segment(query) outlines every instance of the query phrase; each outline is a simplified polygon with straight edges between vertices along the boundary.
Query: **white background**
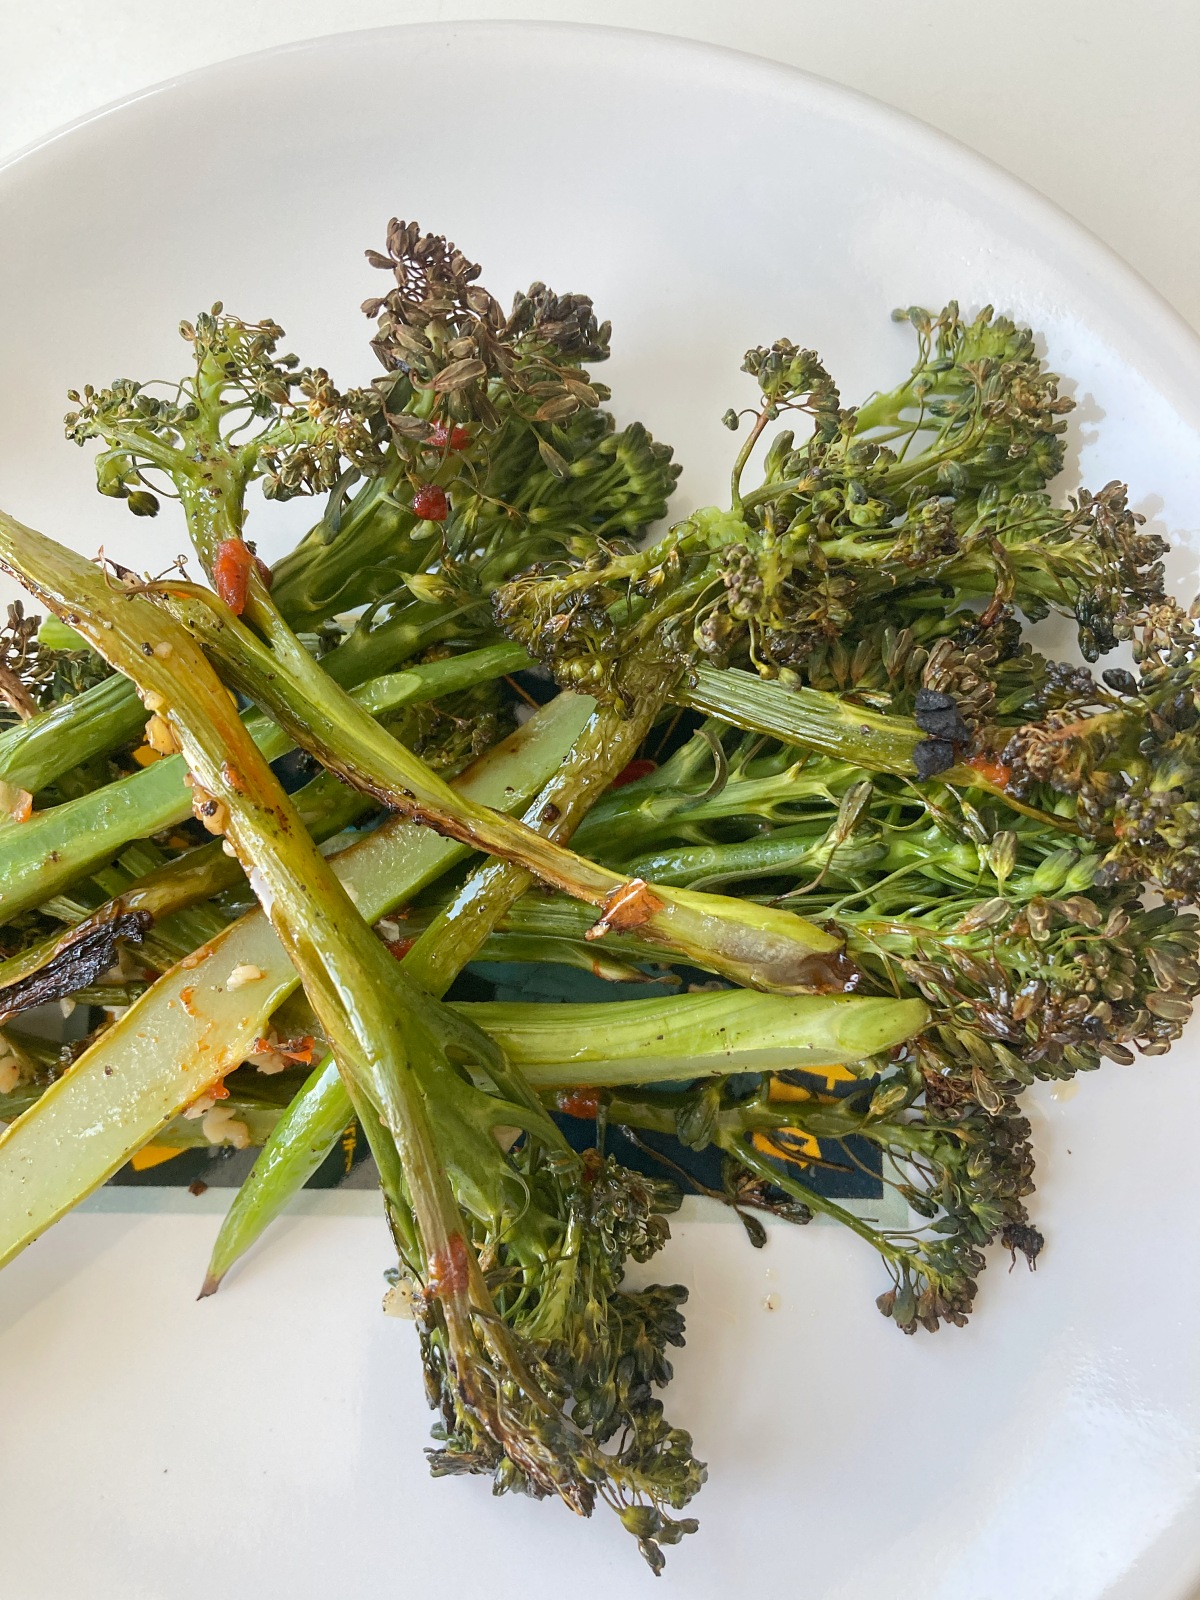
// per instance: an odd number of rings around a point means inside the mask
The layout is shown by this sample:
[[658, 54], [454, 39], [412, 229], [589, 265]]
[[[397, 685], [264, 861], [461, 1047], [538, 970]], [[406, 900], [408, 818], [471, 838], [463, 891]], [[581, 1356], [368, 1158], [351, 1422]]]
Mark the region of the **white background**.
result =
[[[1117, 250], [1200, 329], [1200, 12], [1193, 0], [539, 0], [160, 0], [0, 0], [0, 159], [102, 105], [193, 68], [278, 44], [340, 31], [407, 22], [517, 17], [627, 26], [710, 41], [806, 68], [918, 116], [969, 145], [1037, 188]], [[452, 85], [431, 85], [429, 100], [414, 101], [413, 124], [436, 142], [438, 117], [453, 115]]]

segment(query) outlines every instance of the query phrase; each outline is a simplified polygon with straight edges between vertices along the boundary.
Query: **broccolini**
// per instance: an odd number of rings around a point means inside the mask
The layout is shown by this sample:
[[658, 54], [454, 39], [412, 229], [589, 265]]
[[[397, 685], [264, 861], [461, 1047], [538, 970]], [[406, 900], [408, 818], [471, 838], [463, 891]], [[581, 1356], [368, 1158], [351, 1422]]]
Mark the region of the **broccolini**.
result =
[[[820, 357], [784, 338], [745, 354], [755, 402], [724, 417], [735, 433], [728, 498], [661, 529], [680, 468], [638, 422], [619, 429], [592, 369], [607, 358], [611, 332], [586, 297], [534, 284], [505, 311], [473, 262], [446, 239], [397, 220], [369, 259], [388, 281], [364, 306], [380, 376], [349, 386], [283, 352], [281, 328], [214, 308], [182, 326], [189, 371], [166, 391], [130, 378], [73, 392], [67, 437], [94, 446], [98, 489], [149, 519], [175, 499], [211, 591], [162, 559], [156, 577], [91, 564], [0, 513], [0, 556], [56, 613], [45, 626], [15, 607], [0, 640], [0, 1110], [0, 1262], [10, 1258], [147, 1143], [263, 1145], [217, 1240], [202, 1294], [213, 1293], [355, 1119], [373, 1150], [396, 1254], [392, 1297], [411, 1299], [436, 1428], [431, 1470], [615, 1511], [657, 1573], [706, 1474], [685, 1431], [666, 1422], [658, 1395], [684, 1334], [682, 1285], [629, 1290], [624, 1269], [659, 1252], [683, 1183], [734, 1208], [756, 1246], [768, 1240], [760, 1218], [835, 1220], [881, 1257], [880, 1310], [907, 1334], [967, 1320], [990, 1246], [1038, 1260], [1028, 1086], [1170, 1048], [1200, 988], [1200, 764], [1196, 622], [1164, 592], [1164, 540], [1145, 529], [1121, 483], [1056, 495], [1071, 406], [1027, 330], [992, 312], [906, 310], [917, 358], [903, 381], [848, 406]], [[314, 500], [311, 531], [269, 571], [255, 548], [259, 498]], [[88, 1008], [87, 1036], [59, 1053], [22, 1027], [25, 1011], [51, 998]], [[497, 969], [557, 995], [588, 978], [621, 1005], [480, 998]], [[1084, 665], [1048, 660], [1021, 631], [1053, 611], [1072, 619]], [[904, 1214], [872, 1221], [831, 1182], [863, 1177]], [[1090, 667], [1125, 642], [1136, 669]]]

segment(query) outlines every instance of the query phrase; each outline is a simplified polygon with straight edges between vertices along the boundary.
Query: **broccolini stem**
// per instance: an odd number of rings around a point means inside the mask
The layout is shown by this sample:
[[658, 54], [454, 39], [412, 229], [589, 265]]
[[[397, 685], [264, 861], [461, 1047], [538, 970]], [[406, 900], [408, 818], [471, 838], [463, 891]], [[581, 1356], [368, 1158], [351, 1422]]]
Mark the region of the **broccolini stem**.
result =
[[[851, 1135], [867, 1138], [884, 1150], [921, 1150], [921, 1133], [893, 1120], [875, 1127], [868, 1117], [847, 1117], [840, 1108], [790, 1102], [775, 1107], [759, 1098], [718, 1112], [711, 1141], [739, 1164], [770, 1187], [782, 1191], [808, 1209], [840, 1223], [871, 1245], [900, 1277], [915, 1270], [936, 1277], [933, 1265], [912, 1243], [889, 1235], [831, 1198], [803, 1183], [788, 1168], [769, 1159], [752, 1142], [753, 1133], [785, 1129], [814, 1132], [820, 1137], [844, 1138]], [[609, 1124], [668, 1135], [675, 1134], [683, 1097], [650, 1096], [617, 1092], [603, 1101]]]
[[[147, 837], [184, 820], [192, 811], [192, 796], [184, 781], [186, 769], [181, 756], [169, 756], [142, 770], [36, 815], [19, 827], [5, 830], [0, 841], [0, 917], [6, 920], [41, 903], [136, 839]], [[374, 716], [511, 671], [524, 655], [517, 647], [503, 644], [386, 676], [356, 691]], [[250, 713], [245, 720], [252, 736], [268, 761], [278, 759], [293, 746], [288, 736], [265, 716]], [[19, 528], [0, 515], [0, 529]], [[143, 723], [147, 712], [137, 701]]]
[[[872, 771], [915, 778], [914, 750], [927, 737], [912, 721], [884, 715], [850, 703], [832, 694], [804, 687], [789, 688], [738, 668], [718, 669], [699, 662], [675, 690], [675, 696], [695, 710], [752, 732], [765, 733], [788, 744], [798, 745]], [[977, 782], [977, 775], [961, 766], [938, 775], [940, 781]]]
[[85, 690], [82, 694], [53, 706], [24, 722], [17, 723], [0, 733], [0, 780], [35, 794], [73, 768], [93, 758], [107, 754], [137, 737], [145, 723], [145, 712], [130, 682], [115, 674]]
[[[918, 777], [913, 753], [928, 737], [909, 719], [885, 716], [825, 692], [802, 687], [793, 689], [736, 668], [717, 669], [703, 663], [695, 664], [672, 692], [673, 700], [750, 732], [756, 732], [879, 772], [912, 778]], [[937, 781], [954, 787], [982, 790], [1003, 801], [1011, 809], [1064, 833], [1079, 834], [1082, 830], [1071, 818], [1045, 812], [1018, 799], [984, 769], [963, 761], [937, 774]]]
[[384, 567], [391, 582], [397, 582], [403, 570], [422, 571], [428, 563], [435, 540], [411, 538], [418, 521], [411, 509], [398, 505], [391, 497], [397, 486], [397, 468], [367, 480], [340, 510], [336, 523], [321, 522], [273, 567], [272, 596], [291, 625], [301, 631], [362, 603], [360, 588], [364, 574], [374, 574]]
[[731, 475], [731, 507], [736, 515], [742, 510], [741, 477], [757, 442], [775, 410], [772, 405], [766, 404], [759, 412], [748, 436], [742, 445], [735, 460]]
[[682, 890], [655, 890], [578, 856], [521, 823], [465, 800], [376, 724], [322, 672], [276, 613], [259, 578], [252, 576], [245, 614], [271, 641], [268, 648], [210, 594], [172, 585], [178, 609], [247, 695], [268, 708], [293, 737], [327, 766], [384, 804], [469, 845], [512, 861], [549, 883], [602, 909], [594, 937], [612, 927], [637, 925], [646, 937], [753, 987], [784, 992], [809, 992], [849, 987], [855, 976], [840, 957], [839, 939], [788, 913]]
[[[784, 1069], [819, 1069], [857, 1060], [898, 1045], [928, 1022], [929, 1010], [920, 1000], [821, 996], [781, 997], [726, 991], [621, 1004], [619, 1017], [586, 1003], [555, 1006], [553, 1018], [540, 1003], [466, 1002], [451, 1008], [498, 1042], [516, 1069], [542, 1098], [554, 1091], [611, 1086], [610, 1120], [670, 1132], [680, 1096], [637, 1099], [638, 1086]], [[314, 1171], [354, 1115], [344, 1094], [308, 1092], [337, 1069], [327, 1057], [288, 1104], [284, 1080], [232, 1078], [226, 1109], [251, 1113], [250, 1143], [264, 1144], [259, 1183], [273, 1187], [298, 1154]], [[761, 1098], [722, 1109], [717, 1122], [724, 1140], [791, 1127], [829, 1139], [859, 1135], [889, 1147], [905, 1146], [905, 1125], [889, 1122], [882, 1129], [842, 1105], [772, 1104]], [[241, 1250], [230, 1252], [235, 1237], [223, 1227], [202, 1295], [212, 1292]], [[158, 1143], [182, 1145], [205, 1142], [203, 1130], [189, 1119], [174, 1119], [159, 1133]], [[30, 1083], [0, 1100], [0, 1116], [12, 1117], [26, 1110], [44, 1090]], [[292, 1130], [288, 1141], [277, 1136], [286, 1125]], [[920, 1150], [919, 1132], [907, 1143]], [[312, 1151], [295, 1150], [307, 1140]]]
[[332, 1055], [322, 1059], [261, 1141], [263, 1148], [224, 1217], [208, 1263], [199, 1298], [214, 1294], [230, 1269], [313, 1176], [353, 1120], [352, 1105]]
[[[215, 1244], [202, 1293], [213, 1293], [227, 1271], [311, 1177], [350, 1120], [351, 1106], [332, 1061], [320, 1063], [279, 1122], [229, 1210]], [[405, 973], [428, 993], [440, 997], [481, 948], [497, 923], [532, 883], [528, 872], [504, 861], [490, 860], [479, 867], [404, 956]], [[602, 792], [637, 750], [653, 717], [621, 718], [612, 708], [597, 706], [560, 766], [525, 812], [525, 821], [561, 840], [569, 836], [596, 794]], [[519, 1076], [504, 1084], [504, 1092], [519, 1104], [528, 1090]]]
[[840, 1223], [865, 1240], [888, 1261], [898, 1266], [911, 1264], [914, 1252], [890, 1240], [870, 1223], [828, 1197], [797, 1180], [792, 1174], [760, 1153], [746, 1136], [719, 1133], [717, 1141], [727, 1154], [757, 1177], [780, 1189], [815, 1213], [825, 1215]]
[[478, 1002], [460, 1008], [498, 1042], [534, 1087], [587, 1083], [596, 1087], [672, 1081], [672, 1077], [712, 1077], [747, 1072], [831, 1067], [865, 1061], [906, 1042], [930, 1023], [930, 1008], [921, 1000], [848, 996], [771, 996], [740, 990], [721, 991], [622, 1002], [614, 1015], [605, 1002], [548, 1007], [534, 1003]]

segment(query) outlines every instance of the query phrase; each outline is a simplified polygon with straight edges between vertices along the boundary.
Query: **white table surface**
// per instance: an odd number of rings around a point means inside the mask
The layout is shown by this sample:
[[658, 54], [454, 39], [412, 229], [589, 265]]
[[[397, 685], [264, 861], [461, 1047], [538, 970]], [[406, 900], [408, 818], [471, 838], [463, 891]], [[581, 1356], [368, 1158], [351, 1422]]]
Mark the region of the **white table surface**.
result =
[[406, 22], [509, 18], [605, 23], [705, 40], [791, 63], [875, 97], [934, 124], [1031, 184], [1096, 233], [1147, 278], [1195, 327], [1200, 327], [1200, 8], [1191, 0], [473, 0], [206, 0], [200, 5], [173, 0], [0, 0], [0, 160], [70, 120], [180, 73], [238, 55], [327, 33]]

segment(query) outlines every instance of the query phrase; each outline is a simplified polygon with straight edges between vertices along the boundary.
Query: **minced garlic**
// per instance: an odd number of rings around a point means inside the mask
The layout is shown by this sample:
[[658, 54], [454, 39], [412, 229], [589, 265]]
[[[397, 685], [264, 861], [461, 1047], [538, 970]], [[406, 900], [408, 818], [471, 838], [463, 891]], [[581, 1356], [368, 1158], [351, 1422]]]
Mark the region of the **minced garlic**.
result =
[[386, 1315], [407, 1320], [414, 1320], [416, 1287], [411, 1279], [402, 1277], [387, 1290], [383, 1298], [383, 1310]]
[[234, 1116], [232, 1108], [222, 1105], [215, 1105], [205, 1114], [201, 1125], [203, 1133], [211, 1144], [230, 1144], [238, 1149], [246, 1149], [250, 1143], [250, 1136], [247, 1124]]
[[156, 712], [150, 717], [145, 726], [145, 742], [151, 749], [163, 756], [175, 754], [181, 749], [173, 729], [163, 716]]
[[209, 833], [216, 835], [225, 834], [229, 824], [229, 814], [226, 805], [207, 792], [199, 784], [194, 784], [192, 791], [192, 810], [195, 817]]
[[200, 1095], [194, 1102], [184, 1109], [183, 1116], [189, 1120], [195, 1120], [204, 1116], [216, 1105], [217, 1096], [212, 1092]]

